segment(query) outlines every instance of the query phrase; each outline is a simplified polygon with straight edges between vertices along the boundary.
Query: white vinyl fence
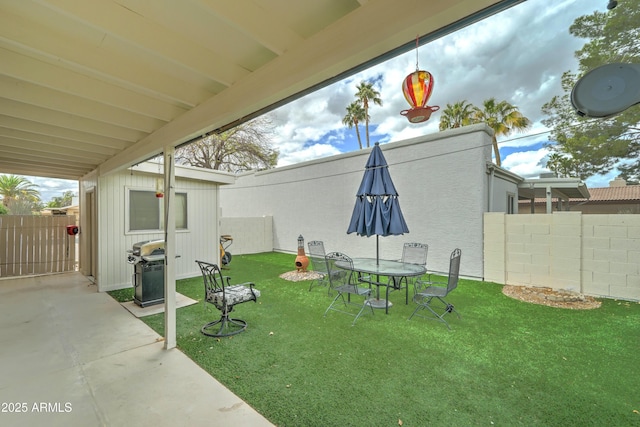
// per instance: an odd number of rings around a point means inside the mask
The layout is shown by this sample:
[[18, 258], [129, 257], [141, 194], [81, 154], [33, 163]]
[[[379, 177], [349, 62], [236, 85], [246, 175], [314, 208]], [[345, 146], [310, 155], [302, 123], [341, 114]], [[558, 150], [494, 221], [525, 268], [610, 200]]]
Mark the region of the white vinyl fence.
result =
[[76, 236], [67, 234], [67, 226], [76, 224], [75, 216], [38, 216], [16, 215], [0, 215], [0, 277], [23, 276], [71, 271], [75, 270]]

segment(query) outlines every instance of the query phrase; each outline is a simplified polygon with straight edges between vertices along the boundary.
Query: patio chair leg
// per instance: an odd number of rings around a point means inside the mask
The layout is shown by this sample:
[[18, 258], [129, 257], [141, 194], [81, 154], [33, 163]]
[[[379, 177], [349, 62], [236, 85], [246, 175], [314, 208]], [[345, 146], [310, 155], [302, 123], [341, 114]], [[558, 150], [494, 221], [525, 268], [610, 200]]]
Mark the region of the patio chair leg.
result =
[[[318, 278], [320, 279], [315, 279], [311, 281], [309, 288], [309, 293], [313, 288], [314, 287], [322, 287], [327, 286], [327, 283], [324, 278]], [[330, 288], [329, 291], [330, 293]]]
[[461, 316], [457, 310], [455, 310], [454, 305], [449, 303], [442, 299], [443, 298], [438, 297], [438, 298], [445, 306], [445, 312], [441, 315], [443, 316], [447, 313], [455, 313], [460, 320]]
[[247, 324], [245, 320], [231, 318], [227, 315], [222, 315], [220, 319], [205, 324], [201, 329], [201, 333], [207, 336], [214, 337], [225, 337], [237, 334], [246, 330]]
[[[441, 301], [445, 306], [444, 313], [440, 314], [433, 309], [430, 305], [433, 297], [428, 299], [426, 303], [418, 305], [414, 311], [408, 319], [409, 321], [416, 314], [420, 317], [425, 318], [429, 320], [436, 320], [441, 322], [445, 324], [449, 330], [451, 330], [450, 326], [443, 316], [449, 313], [455, 313], [459, 319], [461, 318], [460, 314], [454, 308], [453, 304], [448, 303], [439, 297], [436, 298]], [[428, 309], [435, 317], [428, 316], [424, 316], [416, 313], [422, 309]]]
[[[342, 297], [342, 301], [345, 307], [356, 304], [350, 302], [350, 295], [348, 295], [349, 302], [345, 301], [344, 295], [339, 293], [333, 300], [329, 307], [325, 311], [323, 316], [325, 317], [329, 311], [333, 309], [333, 310], [347, 314], [354, 315], [352, 313], [334, 308], [334, 304], [340, 296]], [[363, 304], [359, 311], [355, 316], [354, 320], [351, 325], [354, 326], [357, 320], [362, 314], [366, 306], [369, 307], [373, 316], [374, 311], [372, 306], [367, 299]]]
[[345, 300], [343, 295], [339, 293], [334, 297], [334, 298], [332, 302], [328, 308], [325, 311], [323, 316], [326, 316], [329, 311], [333, 308], [333, 306], [339, 297], [342, 297], [342, 300], [345, 306], [347, 306], [347, 302]]
[[374, 311], [372, 305], [370, 304], [368, 304], [368, 300], [366, 300], [358, 313], [355, 317], [354, 321], [352, 322], [352, 326], [354, 326], [357, 320], [360, 316], [364, 310], [367, 305], [370, 309], [372, 313], [372, 315], [374, 315]]

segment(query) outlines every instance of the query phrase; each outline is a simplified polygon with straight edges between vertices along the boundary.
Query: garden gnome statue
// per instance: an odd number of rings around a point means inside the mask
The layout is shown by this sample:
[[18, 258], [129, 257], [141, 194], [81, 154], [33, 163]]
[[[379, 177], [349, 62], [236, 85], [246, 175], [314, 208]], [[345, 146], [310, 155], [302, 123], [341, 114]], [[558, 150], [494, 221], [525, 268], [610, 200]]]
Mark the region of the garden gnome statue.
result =
[[297, 272], [306, 272], [309, 264], [309, 258], [305, 255], [304, 244], [304, 239], [301, 234], [298, 238], [298, 249], [297, 256], [295, 260], [295, 264], [296, 266]]

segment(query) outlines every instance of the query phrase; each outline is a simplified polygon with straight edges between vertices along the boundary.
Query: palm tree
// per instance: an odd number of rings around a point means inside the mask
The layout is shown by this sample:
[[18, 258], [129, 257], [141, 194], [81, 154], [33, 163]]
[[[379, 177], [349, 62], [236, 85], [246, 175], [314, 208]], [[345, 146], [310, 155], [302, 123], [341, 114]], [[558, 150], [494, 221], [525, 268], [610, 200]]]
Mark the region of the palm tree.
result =
[[495, 131], [492, 139], [492, 143], [497, 166], [501, 165], [500, 155], [497, 140], [497, 136], [507, 136], [516, 131], [523, 131], [527, 129], [531, 126], [531, 121], [520, 113], [516, 107], [506, 101], [497, 102], [494, 97], [483, 101], [483, 108], [473, 107], [473, 112], [472, 123], [479, 123], [484, 122]]
[[446, 108], [443, 111], [440, 119], [439, 128], [440, 131], [447, 129], [460, 127], [468, 125], [472, 123], [473, 112], [474, 106], [465, 100], [454, 103], [453, 105], [447, 104]]
[[380, 93], [373, 88], [373, 83], [370, 83], [362, 81], [357, 87], [356, 97], [361, 104], [363, 108], [364, 112], [364, 116], [366, 128], [366, 133], [367, 147], [370, 147], [369, 136], [369, 106], [371, 102], [377, 105], [382, 106], [382, 101], [380, 97]]
[[355, 126], [355, 128], [360, 149], [362, 149], [362, 143], [359, 131], [358, 125], [360, 121], [365, 120], [365, 113], [362, 107], [358, 101], [353, 101], [346, 109], [347, 113], [343, 119], [342, 118], [342, 123], [348, 126], [350, 129]]
[[36, 203], [40, 201], [40, 196], [39, 191], [34, 187], [38, 187], [23, 177], [12, 175], [0, 175], [0, 194], [3, 198], [2, 201], [4, 206], [8, 206], [13, 201], [20, 199], [27, 200]]
[[580, 177], [581, 179], [585, 179], [589, 177], [582, 178], [580, 171], [583, 170], [579, 162], [567, 155], [556, 152], [553, 152], [548, 156], [546, 166], [550, 170], [555, 173], [557, 177]]

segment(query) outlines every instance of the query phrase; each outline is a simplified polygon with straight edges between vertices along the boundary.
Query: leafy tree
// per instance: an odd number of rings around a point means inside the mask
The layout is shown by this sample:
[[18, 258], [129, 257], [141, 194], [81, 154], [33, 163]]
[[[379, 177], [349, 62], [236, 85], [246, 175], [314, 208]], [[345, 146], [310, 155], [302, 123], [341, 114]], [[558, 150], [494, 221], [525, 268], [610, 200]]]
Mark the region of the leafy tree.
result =
[[471, 124], [473, 115], [474, 107], [465, 100], [454, 103], [453, 105], [447, 104], [441, 115], [439, 127], [441, 131], [446, 129], [462, 127]]
[[[628, 181], [633, 182], [640, 178], [640, 108], [632, 107], [612, 117], [603, 119], [592, 119], [578, 116], [571, 103], [570, 94], [578, 79], [587, 72], [599, 66], [610, 63], [640, 63], [640, 25], [640, 0], [621, 0], [617, 8], [607, 12], [595, 12], [591, 15], [581, 16], [574, 21], [569, 30], [572, 35], [588, 40], [582, 48], [574, 53], [579, 63], [578, 72], [567, 71], [563, 74], [561, 83], [564, 94], [553, 98], [542, 107], [542, 112], [549, 117], [542, 122], [552, 130], [549, 140], [556, 142], [547, 144], [548, 148], [571, 163], [570, 168], [582, 180], [598, 174], [604, 174], [617, 167]], [[557, 163], [551, 162], [547, 166], [556, 173]]]
[[[32, 208], [38, 206], [40, 202], [40, 192], [35, 188], [39, 186], [32, 183], [23, 177], [14, 175], [0, 175], [0, 196], [2, 196], [2, 204], [6, 207], [14, 214], [19, 214], [14, 210], [21, 206], [27, 204]], [[32, 213], [30, 209], [28, 213]]]
[[637, 164], [632, 164], [630, 165], [619, 165], [618, 168], [620, 172], [619, 177], [625, 180], [628, 185], [640, 185], [640, 180], [639, 182], [640, 177], [637, 171]]
[[493, 129], [494, 133], [492, 140], [493, 148], [497, 165], [501, 166], [501, 160], [497, 140], [497, 136], [507, 136], [516, 131], [522, 131], [528, 129], [531, 125], [531, 121], [520, 113], [517, 107], [503, 100], [498, 102], [495, 98], [490, 98], [482, 102], [484, 107], [480, 108], [472, 104], [467, 104], [467, 100], [457, 102], [453, 105], [447, 104], [440, 121], [439, 129], [442, 130], [483, 122]]
[[380, 97], [380, 93], [373, 87], [374, 83], [362, 81], [359, 85], [356, 86], [357, 90], [356, 95], [357, 101], [361, 104], [364, 111], [367, 147], [370, 147], [369, 130], [369, 121], [370, 117], [369, 112], [370, 103], [380, 106], [382, 106], [382, 101]]
[[181, 163], [203, 168], [233, 172], [244, 170], [273, 168], [277, 163], [279, 152], [272, 148], [270, 139], [271, 123], [264, 115], [255, 119], [218, 134], [212, 134], [200, 140], [179, 148], [176, 152], [176, 160]]
[[573, 160], [573, 159], [565, 155], [556, 152], [549, 154], [547, 161], [547, 167], [555, 173], [559, 177], [575, 177], [579, 176], [580, 172], [576, 168], [577, 166]]
[[7, 215], [8, 213], [8, 209], [4, 206], [5, 205], [0, 203], [0, 215]]
[[362, 143], [359, 131], [358, 125], [361, 121], [365, 120], [365, 112], [362, 106], [358, 101], [353, 101], [346, 109], [347, 113], [341, 122], [351, 128], [355, 126], [356, 133], [360, 149], [362, 149]]
[[62, 197], [53, 197], [51, 201], [48, 202], [46, 206], [50, 208], [56, 208], [63, 207], [71, 205], [73, 200], [74, 194], [72, 191], [66, 191]]

